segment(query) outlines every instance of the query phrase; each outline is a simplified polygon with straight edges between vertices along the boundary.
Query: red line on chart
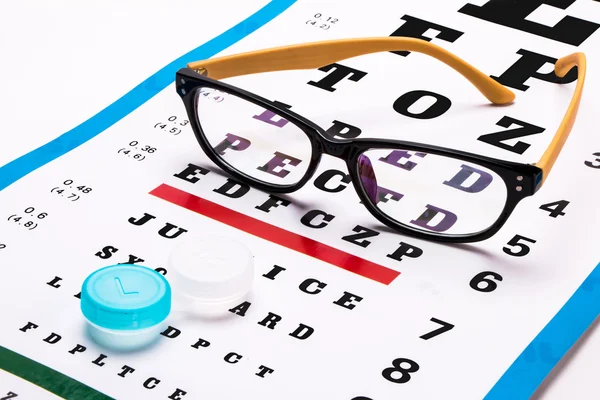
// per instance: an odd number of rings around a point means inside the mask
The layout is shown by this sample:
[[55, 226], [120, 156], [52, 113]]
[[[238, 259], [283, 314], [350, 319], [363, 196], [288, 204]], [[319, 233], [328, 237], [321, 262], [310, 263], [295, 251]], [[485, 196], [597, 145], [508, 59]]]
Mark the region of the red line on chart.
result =
[[338, 267], [378, 282], [388, 285], [398, 276], [400, 272], [372, 262], [306, 237], [286, 230], [233, 210], [166, 184], [162, 184], [150, 192], [150, 194], [171, 203], [187, 209], [253, 235], [331, 264]]

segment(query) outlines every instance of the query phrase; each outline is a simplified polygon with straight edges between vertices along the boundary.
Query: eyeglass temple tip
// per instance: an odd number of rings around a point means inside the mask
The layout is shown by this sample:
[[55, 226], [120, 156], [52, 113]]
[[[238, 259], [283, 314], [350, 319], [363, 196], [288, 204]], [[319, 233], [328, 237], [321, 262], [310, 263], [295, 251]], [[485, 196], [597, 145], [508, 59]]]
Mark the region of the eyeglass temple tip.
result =
[[558, 59], [555, 64], [554, 72], [559, 78], [563, 78], [573, 67], [581, 67], [585, 68], [586, 57], [584, 53], [580, 52], [576, 52]]
[[505, 105], [513, 103], [516, 97], [515, 93], [513, 92], [509, 89], [505, 87], [502, 87], [502, 90], [497, 92], [494, 96], [493, 98], [489, 97], [488, 98], [492, 103], [500, 105]]

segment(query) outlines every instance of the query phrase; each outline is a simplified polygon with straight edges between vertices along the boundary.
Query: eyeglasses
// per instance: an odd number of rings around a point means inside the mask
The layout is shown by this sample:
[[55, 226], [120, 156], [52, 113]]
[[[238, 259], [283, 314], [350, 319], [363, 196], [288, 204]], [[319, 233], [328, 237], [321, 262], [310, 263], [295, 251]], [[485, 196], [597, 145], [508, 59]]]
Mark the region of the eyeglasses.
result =
[[442, 242], [475, 242], [489, 238], [501, 228], [521, 200], [536, 193], [547, 178], [573, 126], [581, 98], [586, 70], [586, 59], [584, 53], [573, 53], [555, 62], [555, 74], [563, 78], [571, 68], [578, 67], [578, 79], [571, 102], [561, 123], [549, 146], [537, 164], [515, 163], [451, 149], [400, 140], [366, 139], [345, 140], [329, 137], [321, 127], [283, 105], [220, 81], [226, 78], [263, 72], [318, 68], [341, 60], [371, 53], [403, 50], [423, 53], [442, 61], [465, 77], [493, 104], [509, 104], [515, 99], [514, 93], [455, 55], [438, 46], [421, 39], [390, 37], [324, 41], [280, 47], [249, 52], [189, 63], [176, 73], [176, 89], [184, 104], [195, 135], [202, 149], [215, 164], [240, 181], [261, 190], [272, 193], [289, 193], [300, 189], [314, 174], [324, 153], [345, 161], [354, 187], [362, 203], [377, 220], [400, 233], [415, 237]]

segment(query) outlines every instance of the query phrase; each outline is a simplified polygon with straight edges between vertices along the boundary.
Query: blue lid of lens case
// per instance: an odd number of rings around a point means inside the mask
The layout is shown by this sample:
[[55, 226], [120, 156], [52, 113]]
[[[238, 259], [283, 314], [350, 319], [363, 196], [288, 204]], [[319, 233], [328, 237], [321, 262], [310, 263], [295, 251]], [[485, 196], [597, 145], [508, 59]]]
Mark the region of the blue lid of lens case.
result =
[[171, 311], [171, 289], [167, 280], [159, 273], [147, 267], [129, 264], [120, 264], [99, 269], [88, 276], [82, 285], [81, 296], [81, 311], [88, 321], [103, 328], [117, 330], [135, 330], [147, 328], [154, 326], [165, 320]]

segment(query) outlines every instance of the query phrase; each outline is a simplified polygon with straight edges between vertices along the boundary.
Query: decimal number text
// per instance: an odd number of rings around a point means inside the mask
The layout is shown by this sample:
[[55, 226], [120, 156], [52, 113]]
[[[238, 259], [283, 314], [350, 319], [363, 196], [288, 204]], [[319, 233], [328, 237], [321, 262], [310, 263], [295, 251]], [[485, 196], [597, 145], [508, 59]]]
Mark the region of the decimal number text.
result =
[[148, 155], [155, 153], [157, 150], [157, 148], [146, 144], [140, 144], [138, 141], [134, 140], [129, 142], [128, 146], [118, 150], [118, 153], [137, 161], [144, 161]]
[[329, 30], [333, 25], [339, 21], [339, 19], [331, 16], [326, 16], [321, 13], [315, 13], [311, 18], [307, 20], [305, 24], [309, 25], [325, 30]]
[[154, 128], [165, 132], [174, 135], [179, 135], [184, 127], [189, 125], [189, 120], [185, 119], [180, 119], [176, 116], [172, 115], [172, 116], [168, 117], [166, 121], [159, 121], [155, 123]]
[[92, 188], [88, 186], [84, 185], [76, 184], [72, 179], [67, 179], [61, 183], [61, 185], [54, 187], [50, 190], [51, 193], [68, 200], [73, 202], [79, 200], [83, 196], [91, 192]]
[[27, 207], [24, 211], [24, 215], [20, 214], [13, 214], [8, 217], [8, 221], [12, 222], [29, 230], [32, 230], [38, 227], [38, 223], [49, 215], [45, 212], [41, 212], [37, 211], [34, 207]]

